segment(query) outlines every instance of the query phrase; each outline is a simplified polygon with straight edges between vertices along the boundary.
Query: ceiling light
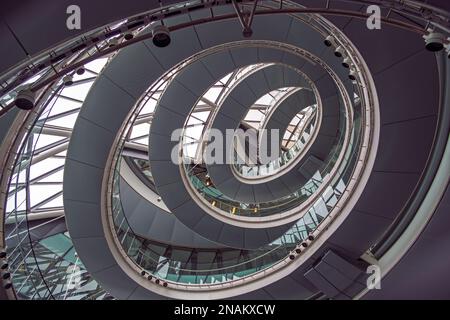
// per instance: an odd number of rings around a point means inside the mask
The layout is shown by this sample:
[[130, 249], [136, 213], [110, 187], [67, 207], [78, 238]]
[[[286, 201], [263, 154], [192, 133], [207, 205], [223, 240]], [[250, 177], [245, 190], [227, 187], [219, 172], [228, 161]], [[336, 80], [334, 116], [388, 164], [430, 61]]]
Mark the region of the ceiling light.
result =
[[426, 48], [427, 50], [432, 52], [436, 52], [441, 51], [444, 47], [445, 37], [442, 33], [434, 32], [430, 31], [428, 34], [423, 36], [424, 40], [425, 38]]
[[330, 35], [326, 37], [324, 41], [324, 44], [328, 47], [335, 46], [335, 42], [334, 37], [333, 37]]
[[152, 28], [152, 40], [154, 45], [158, 47], [165, 47], [169, 45], [171, 41], [170, 33], [169, 29], [165, 26], [164, 25], [154, 24]]
[[79, 68], [79, 70], [78, 68], [76, 72], [77, 74], [78, 75], [83, 75], [85, 73], [85, 69], [83, 68]]
[[351, 63], [352, 63], [350, 58], [348, 57], [347, 57], [343, 60], [342, 65], [343, 67], [348, 69], [349, 67], [350, 69]]
[[69, 86], [73, 85], [74, 81], [73, 83], [73, 76], [69, 75], [67, 75], [63, 77], [63, 81], [64, 85]]
[[355, 81], [356, 81], [358, 75], [356, 71], [357, 70], [352, 69], [349, 74], [349, 76], [348, 76], [350, 80]]
[[8, 281], [4, 281], [3, 286], [5, 287], [3, 288], [7, 290], [12, 288], [12, 283], [9, 279]]
[[9, 266], [8, 262], [5, 260], [1, 260], [0, 265], [0, 269], [3, 270], [7, 269]]
[[15, 104], [19, 109], [26, 110], [31, 110], [35, 105], [35, 93], [30, 89], [26, 89], [19, 91], [19, 92], [15, 100]]
[[345, 51], [343, 47], [342, 46], [338, 46], [340, 47], [337, 47], [334, 53], [335, 56], [340, 58], [341, 57], [345, 54]]
[[124, 39], [128, 41], [134, 38], [134, 35], [131, 33], [127, 33], [124, 35]]

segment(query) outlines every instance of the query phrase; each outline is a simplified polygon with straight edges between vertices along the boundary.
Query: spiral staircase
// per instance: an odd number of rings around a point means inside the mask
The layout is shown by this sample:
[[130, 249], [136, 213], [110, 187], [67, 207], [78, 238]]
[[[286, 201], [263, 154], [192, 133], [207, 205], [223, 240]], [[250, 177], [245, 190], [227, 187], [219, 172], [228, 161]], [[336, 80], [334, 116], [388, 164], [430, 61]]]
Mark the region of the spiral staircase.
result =
[[[82, 32], [53, 28], [59, 21], [37, 18], [36, 29], [49, 35], [38, 40], [23, 29], [21, 11], [34, 9], [31, 2], [1, 17], [1, 36], [9, 50], [0, 63], [2, 79], [0, 119], [2, 288], [0, 299], [319, 299], [448, 298], [450, 293], [441, 280], [449, 263], [446, 236], [449, 180], [450, 72], [449, 56], [450, 11], [437, 1], [202, 1], [165, 1], [154, 9], [147, 1], [133, 1], [123, 8], [121, 4], [94, 17], [86, 14]], [[229, 132], [268, 132], [269, 140], [280, 144], [267, 147], [277, 155], [264, 162], [260, 136], [239, 144]], [[434, 53], [427, 50], [423, 36], [432, 32], [444, 33], [448, 47]], [[366, 25], [368, 4], [378, 4], [382, 10], [381, 30], [369, 30]], [[35, 93], [34, 109], [27, 111], [16, 108], [17, 98], [27, 88]], [[381, 268], [382, 290], [367, 289], [370, 265]], [[168, 31], [171, 43], [161, 48], [155, 41], [155, 29]], [[213, 150], [226, 161], [209, 161], [218, 136], [231, 139]], [[252, 147], [257, 150], [252, 163], [241, 163]], [[85, 13], [102, 4], [81, 1]]]

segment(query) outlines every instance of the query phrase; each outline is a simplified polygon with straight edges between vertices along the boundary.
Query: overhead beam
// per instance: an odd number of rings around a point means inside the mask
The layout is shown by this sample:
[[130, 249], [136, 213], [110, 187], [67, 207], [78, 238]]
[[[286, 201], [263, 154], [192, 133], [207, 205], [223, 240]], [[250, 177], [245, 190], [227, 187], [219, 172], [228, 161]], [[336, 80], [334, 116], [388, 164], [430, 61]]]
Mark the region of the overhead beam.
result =
[[30, 213], [26, 214], [25, 212], [17, 214], [17, 219], [15, 215], [13, 216], [8, 217], [5, 221], [6, 226], [7, 225], [14, 224], [18, 221], [17, 220], [26, 215], [27, 217], [27, 221], [36, 221], [46, 219], [58, 218], [59, 217], [64, 216], [64, 210], [61, 208], [62, 209]]

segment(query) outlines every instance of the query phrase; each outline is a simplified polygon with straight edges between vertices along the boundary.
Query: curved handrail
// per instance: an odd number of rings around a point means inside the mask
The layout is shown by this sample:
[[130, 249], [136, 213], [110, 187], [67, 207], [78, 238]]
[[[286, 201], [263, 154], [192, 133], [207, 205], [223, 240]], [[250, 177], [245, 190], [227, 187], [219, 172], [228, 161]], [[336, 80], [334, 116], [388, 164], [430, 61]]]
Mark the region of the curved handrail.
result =
[[[276, 173], [279, 171], [292, 160], [296, 158], [300, 153], [303, 149], [309, 139], [312, 135], [312, 131], [317, 127], [317, 118], [315, 110], [312, 115], [308, 118], [305, 124], [302, 128], [298, 139], [292, 147], [282, 153], [278, 158], [271, 161], [266, 164], [262, 164], [254, 166], [250, 166], [243, 164], [233, 164], [232, 167], [236, 173], [246, 178], [252, 178], [264, 176], [268, 176]], [[305, 134], [307, 136], [305, 139]]]
[[[211, 209], [216, 210], [221, 213], [225, 213], [245, 217], [266, 217], [288, 211], [293, 210], [309, 199], [300, 196], [306, 194], [313, 195], [316, 190], [324, 188], [320, 185], [311, 192], [311, 181], [307, 181], [304, 185], [289, 195], [276, 200], [265, 203], [245, 203], [233, 201], [226, 197], [213, 199], [206, 197], [204, 191], [213, 189], [205, 184], [198, 186], [193, 185], [190, 172], [193, 172], [193, 168], [187, 159], [183, 159], [182, 164], [185, 174], [190, 182], [190, 186], [197, 192], [199, 192], [201, 196], [199, 200], [210, 206]], [[337, 141], [333, 150], [330, 154], [328, 160], [325, 161], [323, 166], [319, 168], [317, 180], [322, 179], [321, 183], [325, 182], [327, 186], [331, 182], [323, 179], [332, 172], [335, 164], [342, 156], [342, 147], [346, 144], [350, 133], [354, 129], [352, 124], [349, 120], [353, 120], [353, 110], [347, 106], [345, 113], [350, 112], [350, 115], [341, 117], [341, 119], [346, 119], [349, 127], [343, 131], [339, 129]], [[341, 82], [336, 81], [342, 92], [344, 93]], [[182, 158], [184, 157], [183, 152], [184, 151], [181, 147], [180, 152]]]
[[[250, 257], [242, 261], [238, 261], [232, 265], [220, 268], [217, 262], [214, 268], [211, 263], [203, 265], [198, 263], [192, 268], [181, 267], [182, 264], [187, 264], [187, 262], [175, 261], [157, 252], [148, 245], [146, 245], [147, 240], [135, 234], [124, 213], [120, 197], [120, 186], [119, 182], [120, 170], [116, 168], [114, 174], [114, 185], [112, 195], [112, 205], [114, 226], [123, 248], [136, 264], [143, 268], [149, 273], [161, 279], [174, 281], [176, 277], [178, 282], [190, 284], [195, 274], [195, 279], [205, 279], [200, 283], [195, 281], [196, 285], [219, 279], [225, 279], [226, 281], [262, 270], [281, 260], [286, 258], [291, 250], [295, 247], [295, 243], [288, 243], [287, 238], [279, 240], [280, 243], [275, 243], [254, 251], [262, 253], [252, 257], [253, 252], [237, 249], [223, 249], [229, 254], [231, 250], [237, 253], [244, 251]], [[192, 248], [197, 254], [201, 254], [203, 250], [210, 253], [212, 249], [198, 249]], [[164, 277], [161, 271], [162, 267], [166, 268]], [[315, 224], [310, 224], [307, 228], [314, 228]], [[168, 249], [169, 245], [160, 244]], [[116, 164], [120, 164], [120, 159]], [[223, 264], [223, 260], [218, 262]], [[302, 235], [306, 238], [307, 234]]]
[[[159, 253], [157, 260], [154, 256], [155, 251], [145, 245], [146, 240], [135, 235], [127, 221], [120, 201], [120, 190], [118, 193], [118, 178], [121, 173], [115, 168], [113, 175], [116, 182], [111, 195], [114, 227], [117, 233], [117, 239], [121, 239], [120, 244], [122, 248], [137, 267], [142, 269], [152, 275], [169, 283], [171, 288], [176, 288], [179, 284], [183, 290], [192, 286], [199, 289], [203, 286], [206, 291], [216, 286], [231, 285], [235, 282], [252, 276], [257, 273], [266, 271], [277, 264], [286, 260], [296, 246], [303, 241], [324, 221], [326, 216], [332, 211], [343, 193], [340, 184], [345, 182], [340, 178], [334, 180], [334, 191], [322, 194], [316, 204], [323, 203], [321, 215], [315, 214], [313, 208], [306, 216], [301, 218], [288, 232], [268, 246], [274, 245], [276, 247], [268, 250], [259, 256], [244, 262], [224, 268], [211, 268], [211, 264], [205, 269], [194, 269], [182, 268], [179, 263], [171, 261]], [[276, 260], [269, 263], [259, 264], [262, 258], [278, 253]], [[346, 158], [346, 165], [358, 157], [359, 152], [354, 152]], [[236, 271], [236, 267], [249, 267], [251, 263], [256, 264], [245, 270]], [[341, 170], [344, 174], [348, 168], [353, 169], [352, 166], [345, 165]], [[351, 146], [357, 146], [361, 142], [358, 138]], [[164, 265], [166, 271], [160, 272]], [[356, 131], [353, 136], [359, 137]], [[116, 164], [120, 162], [118, 157]], [[192, 273], [196, 274], [195, 278]]]
[[227, 197], [212, 186], [207, 185], [193, 175], [188, 174], [193, 172], [192, 168], [185, 164], [187, 173], [191, 180], [193, 186], [212, 206], [230, 214], [251, 217], [259, 217], [268, 216], [292, 209], [297, 207], [307, 200], [309, 196], [315, 192], [324, 181], [324, 178], [330, 173], [339, 157], [345, 135], [341, 134], [328, 161], [324, 162], [324, 165], [317, 170], [315, 175], [297, 190], [288, 195], [275, 200], [259, 203], [246, 203], [235, 201]]

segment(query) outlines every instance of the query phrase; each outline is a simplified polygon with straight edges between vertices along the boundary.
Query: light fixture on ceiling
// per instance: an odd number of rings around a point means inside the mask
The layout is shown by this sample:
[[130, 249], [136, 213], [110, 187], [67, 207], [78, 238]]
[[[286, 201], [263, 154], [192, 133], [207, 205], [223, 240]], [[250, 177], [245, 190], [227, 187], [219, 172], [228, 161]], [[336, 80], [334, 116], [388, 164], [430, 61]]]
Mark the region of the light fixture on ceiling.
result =
[[4, 280], [10, 279], [11, 277], [11, 276], [10, 272], [6, 271], [2, 271], [1, 274], [1, 278]]
[[108, 47], [113, 47], [117, 45], [119, 44], [117, 43], [119, 43], [117, 38], [112, 38], [111, 40], [110, 38], [108, 45], [110, 46]]
[[348, 69], [348, 67], [349, 69], [352, 63], [351, 59], [348, 57], [347, 57], [343, 60], [342, 65], [343, 67]]
[[29, 89], [24, 89], [20, 91], [19, 92], [15, 100], [15, 106], [20, 109], [25, 110], [31, 110], [35, 105], [35, 92], [28, 88]]
[[428, 51], [435, 52], [441, 51], [444, 47], [445, 40], [445, 36], [443, 34], [429, 30], [429, 33], [423, 36], [424, 39], [426, 44], [426, 48]]
[[151, 26], [152, 32], [152, 40], [154, 45], [161, 48], [166, 47], [170, 44], [171, 40], [170, 33], [169, 29], [166, 26], [162, 25], [153, 23]]
[[77, 68], [76, 74], [79, 75], [83, 75], [85, 73], [85, 69], [82, 67], [78, 69]]
[[12, 284], [11, 280], [7, 279], [9, 280], [3, 281], [3, 285], [4, 289], [6, 289], [7, 290], [12, 288]]
[[345, 53], [345, 51], [343, 47], [342, 46], [338, 46], [335, 50], [334, 55], [339, 58], [341, 58]]
[[356, 81], [358, 75], [355, 69], [351, 69], [348, 77], [349, 77], [350, 80], [355, 81]]
[[0, 269], [3, 270], [7, 269], [9, 266], [8, 262], [6, 260], [2, 259], [1, 261], [0, 259]]
[[335, 40], [333, 36], [330, 35], [326, 37], [324, 41], [325, 46], [329, 47], [334, 46], [335, 46]]
[[73, 76], [71, 75], [67, 75], [63, 77], [63, 81], [64, 85], [69, 86], [73, 85], [74, 81], [73, 83]]

